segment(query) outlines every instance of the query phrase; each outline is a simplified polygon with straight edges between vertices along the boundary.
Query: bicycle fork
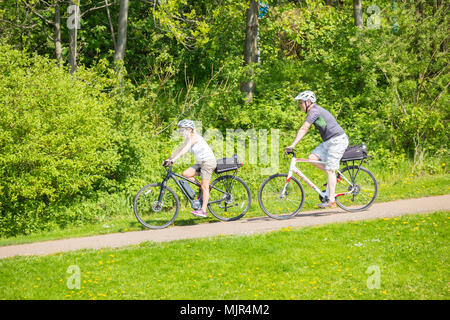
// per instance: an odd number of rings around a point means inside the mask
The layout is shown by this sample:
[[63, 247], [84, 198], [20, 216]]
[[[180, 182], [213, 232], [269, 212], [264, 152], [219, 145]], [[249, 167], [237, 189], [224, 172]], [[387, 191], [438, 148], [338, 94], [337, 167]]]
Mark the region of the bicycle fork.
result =
[[165, 193], [166, 185], [171, 173], [171, 169], [170, 167], [166, 176], [161, 184], [161, 187], [157, 202], [157, 205], [161, 205], [162, 203], [162, 199]]

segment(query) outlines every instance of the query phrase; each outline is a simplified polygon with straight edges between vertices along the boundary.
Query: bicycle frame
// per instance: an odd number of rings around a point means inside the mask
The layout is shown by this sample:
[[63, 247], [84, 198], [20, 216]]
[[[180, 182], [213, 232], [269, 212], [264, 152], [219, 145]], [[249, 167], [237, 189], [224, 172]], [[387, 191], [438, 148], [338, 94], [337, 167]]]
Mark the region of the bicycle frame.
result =
[[[190, 202], [191, 206], [194, 206], [194, 203], [198, 200], [196, 199], [191, 199], [187, 193], [181, 185], [179, 178], [184, 180], [200, 188], [202, 186], [197, 182], [195, 182], [188, 179], [172, 171], [172, 166], [167, 167], [169, 168], [166, 176], [161, 184], [161, 190], [158, 199], [158, 203], [160, 203], [164, 194], [164, 190], [167, 184], [169, 179], [171, 178], [182, 192], [189, 202]], [[224, 200], [220, 199], [219, 200], [209, 201], [208, 204], [216, 203]], [[212, 188], [217, 190], [220, 192], [225, 193], [225, 192], [213, 186]]]
[[[287, 179], [281, 195], [283, 196], [285, 195], [287, 186], [294, 173], [295, 173], [313, 189], [317, 193], [323, 198], [327, 197], [326, 191], [324, 192], [319, 189], [311, 180], [296, 167], [297, 162], [307, 163], [311, 163], [326, 164], [326, 162], [313, 160], [296, 158], [294, 155], [291, 160], [290, 166]], [[353, 187], [353, 184], [338, 170], [335, 171], [344, 179], [349, 183], [349, 185]], [[342, 196], [350, 193], [354, 190], [352, 189], [345, 193], [336, 194], [335, 197]]]

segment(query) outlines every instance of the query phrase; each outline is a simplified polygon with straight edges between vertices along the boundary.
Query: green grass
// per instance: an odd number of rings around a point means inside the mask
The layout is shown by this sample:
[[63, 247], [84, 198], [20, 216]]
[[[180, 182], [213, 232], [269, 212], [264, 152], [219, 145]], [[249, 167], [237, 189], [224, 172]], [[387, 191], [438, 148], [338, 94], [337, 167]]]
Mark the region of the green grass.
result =
[[[0, 299], [445, 299], [450, 299], [449, 284], [449, 230], [450, 212], [438, 212], [432, 214], [407, 216], [296, 229], [286, 228], [279, 231], [249, 236], [228, 236], [163, 243], [145, 243], [141, 245], [111, 250], [87, 250], [41, 257], [19, 257], [0, 260]], [[73, 275], [67, 272], [70, 265], [79, 268], [80, 288], [68, 288]], [[379, 270], [379, 288], [370, 288], [374, 275], [370, 268]]]

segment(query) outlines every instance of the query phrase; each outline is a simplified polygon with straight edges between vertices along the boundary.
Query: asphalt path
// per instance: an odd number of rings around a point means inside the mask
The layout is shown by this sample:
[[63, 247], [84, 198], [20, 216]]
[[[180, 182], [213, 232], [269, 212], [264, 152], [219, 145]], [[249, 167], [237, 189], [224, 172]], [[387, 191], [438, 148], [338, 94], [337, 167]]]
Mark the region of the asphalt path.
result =
[[183, 226], [176, 226], [158, 230], [131, 231], [127, 232], [76, 238], [37, 242], [28, 244], [12, 245], [0, 247], [0, 259], [16, 256], [23, 256], [46, 255], [57, 253], [87, 249], [97, 250], [107, 248], [115, 248], [133, 245], [148, 241], [159, 242], [219, 236], [224, 235], [247, 235], [267, 232], [289, 227], [296, 228], [333, 223], [342, 223], [350, 221], [370, 220], [380, 218], [389, 218], [402, 215], [415, 214], [439, 211], [450, 211], [450, 195], [436, 196], [414, 199], [400, 200], [382, 203], [376, 203], [366, 211], [353, 213], [344, 211], [340, 208], [299, 212], [298, 216], [285, 220], [275, 220], [266, 216], [239, 220], [230, 222], [217, 222]]

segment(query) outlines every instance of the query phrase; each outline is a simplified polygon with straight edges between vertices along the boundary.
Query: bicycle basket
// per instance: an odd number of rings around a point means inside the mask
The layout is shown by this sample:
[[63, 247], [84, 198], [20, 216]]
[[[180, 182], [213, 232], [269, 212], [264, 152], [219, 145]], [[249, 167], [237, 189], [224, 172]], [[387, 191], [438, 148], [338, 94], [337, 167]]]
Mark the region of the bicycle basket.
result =
[[368, 157], [366, 145], [363, 143], [359, 145], [349, 146], [344, 153], [341, 159], [341, 162], [356, 160], [362, 160]]
[[218, 174], [234, 170], [236, 170], [242, 166], [242, 163], [239, 163], [236, 155], [235, 156], [228, 158], [224, 158], [217, 160], [217, 166], [215, 170], [216, 173]]

